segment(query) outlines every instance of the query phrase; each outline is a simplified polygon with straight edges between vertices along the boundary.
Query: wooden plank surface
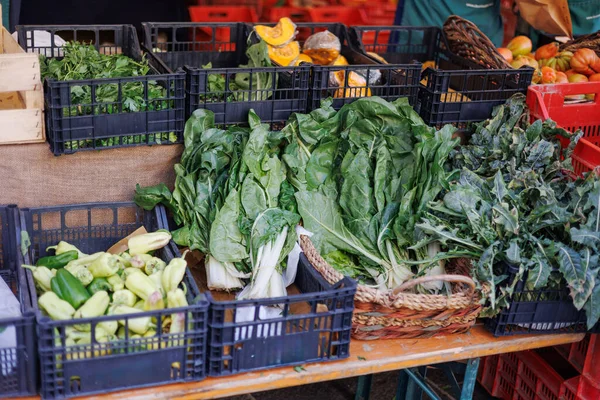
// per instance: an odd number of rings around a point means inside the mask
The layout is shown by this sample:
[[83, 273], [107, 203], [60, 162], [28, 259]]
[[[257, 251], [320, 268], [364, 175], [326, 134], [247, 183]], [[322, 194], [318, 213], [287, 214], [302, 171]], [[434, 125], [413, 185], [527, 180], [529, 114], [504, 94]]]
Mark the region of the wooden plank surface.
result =
[[584, 334], [529, 335], [495, 338], [479, 324], [466, 334], [454, 335], [425, 339], [412, 339], [369, 341], [352, 341], [349, 359], [334, 362], [305, 364], [304, 371], [296, 372], [291, 366], [262, 371], [217, 378], [209, 378], [200, 382], [177, 384], [84, 397], [88, 399], [135, 399], [139, 400], [164, 399], [190, 400], [195, 399], [213, 399], [332, 380], [443, 362], [452, 361], [576, 342], [583, 339]]

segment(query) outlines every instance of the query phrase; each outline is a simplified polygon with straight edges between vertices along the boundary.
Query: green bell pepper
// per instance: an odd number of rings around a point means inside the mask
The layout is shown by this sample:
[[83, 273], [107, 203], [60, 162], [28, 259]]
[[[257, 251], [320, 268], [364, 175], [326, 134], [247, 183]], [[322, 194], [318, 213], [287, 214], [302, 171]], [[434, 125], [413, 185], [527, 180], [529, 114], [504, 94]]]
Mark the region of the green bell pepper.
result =
[[108, 292], [113, 290], [112, 285], [111, 286], [107, 279], [102, 277], [103, 278], [94, 278], [90, 284], [88, 285], [87, 290], [90, 295], [94, 295], [96, 292], [101, 291], [106, 291]]
[[50, 269], [57, 269], [62, 268], [68, 264], [69, 262], [77, 259], [79, 255], [78, 251], [72, 250], [53, 256], [46, 256], [41, 258], [36, 262], [36, 266], [44, 266]]
[[66, 301], [76, 309], [86, 302], [91, 296], [81, 282], [66, 269], [59, 269], [55, 278], [60, 291], [65, 301]]

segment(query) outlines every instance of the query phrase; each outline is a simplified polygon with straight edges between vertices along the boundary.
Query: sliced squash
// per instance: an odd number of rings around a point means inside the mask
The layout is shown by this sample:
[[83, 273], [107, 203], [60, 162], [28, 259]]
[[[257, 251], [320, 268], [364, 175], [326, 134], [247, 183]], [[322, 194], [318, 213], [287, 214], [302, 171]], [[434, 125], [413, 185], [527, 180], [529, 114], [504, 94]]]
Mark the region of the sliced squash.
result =
[[366, 87], [367, 85], [366, 79], [361, 75], [353, 71], [349, 71], [347, 85], [345, 81], [345, 71], [335, 71], [334, 74], [339, 86], [345, 86], [345, 88], [340, 87], [334, 94], [334, 98], [371, 97], [371, 89]]
[[286, 45], [294, 39], [296, 34], [296, 26], [290, 18], [284, 17], [279, 20], [279, 22], [273, 27], [262, 25], [256, 25], [254, 29], [258, 36], [265, 41], [269, 45], [277, 47]]
[[269, 57], [273, 62], [282, 66], [288, 66], [294, 62], [298, 58], [300, 54], [300, 47], [298, 41], [293, 41], [288, 44], [280, 47], [268, 46]]
[[344, 56], [341, 55], [337, 57], [332, 64], [332, 65], [337, 66], [345, 66], [349, 65], [348, 61], [347, 60]]
[[339, 38], [329, 31], [323, 31], [311, 35], [306, 41], [304, 45], [303, 52], [311, 57], [316, 64], [323, 65], [329, 65], [333, 62], [340, 56], [341, 46]]
[[293, 66], [298, 66], [303, 62], [309, 63], [313, 63], [313, 61], [311, 57], [305, 54], [299, 54], [298, 58], [294, 61]]
[[367, 52], [367, 56], [368, 55], [384, 64], [388, 64], [388, 63], [383, 57], [376, 53], [371, 52]]

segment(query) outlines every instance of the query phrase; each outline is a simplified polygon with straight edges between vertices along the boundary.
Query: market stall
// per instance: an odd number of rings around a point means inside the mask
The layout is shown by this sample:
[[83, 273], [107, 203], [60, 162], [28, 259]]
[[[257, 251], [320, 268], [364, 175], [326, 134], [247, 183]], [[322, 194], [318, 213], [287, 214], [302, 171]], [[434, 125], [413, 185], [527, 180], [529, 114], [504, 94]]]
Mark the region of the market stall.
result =
[[[5, 69], [16, 72], [15, 63], [28, 58], [34, 79], [7, 79], [5, 112], [14, 119], [0, 119], [0, 205], [0, 272], [12, 309], [0, 326], [11, 328], [6, 364], [1, 357], [0, 396], [20, 395], [32, 398], [216, 398], [359, 376], [357, 399], [368, 399], [372, 373], [401, 370], [396, 398], [437, 397], [425, 382], [426, 365], [435, 365], [447, 372], [457, 398], [472, 399], [476, 378], [492, 396], [535, 400], [536, 392], [584, 400], [600, 390], [596, 372], [587, 360], [595, 355], [595, 338], [583, 340], [587, 332], [599, 332], [600, 180], [596, 167], [600, 164], [600, 51], [598, 34], [534, 49], [528, 37], [516, 37], [504, 48], [496, 48], [474, 23], [452, 15], [443, 27], [349, 26], [336, 22], [335, 10], [307, 13], [318, 21], [297, 23], [286, 16], [270, 22], [143, 22], [141, 42], [133, 25], [18, 25], [18, 44], [4, 31]], [[559, 371], [560, 361], [532, 350], [557, 345], [555, 355], [578, 371]], [[31, 129], [11, 111], [44, 118]], [[192, 21], [202, 17], [208, 5], [189, 7]], [[464, 375], [462, 388], [456, 383], [455, 372]]]

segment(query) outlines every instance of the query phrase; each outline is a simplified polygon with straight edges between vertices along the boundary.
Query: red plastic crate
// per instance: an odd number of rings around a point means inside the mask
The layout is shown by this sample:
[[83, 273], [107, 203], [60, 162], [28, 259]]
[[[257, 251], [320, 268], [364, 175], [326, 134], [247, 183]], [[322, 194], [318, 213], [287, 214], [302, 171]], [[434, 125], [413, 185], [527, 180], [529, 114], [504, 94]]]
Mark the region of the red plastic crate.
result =
[[572, 343], [568, 357], [568, 360], [570, 363], [579, 373], [583, 373], [584, 367], [588, 353], [589, 346], [590, 342], [590, 335], [586, 335], [586, 337], [581, 342]]
[[368, 24], [373, 25], [393, 25], [394, 23], [396, 9], [396, 5], [390, 3], [378, 4], [369, 3], [364, 6], [365, 13], [367, 18]]
[[485, 358], [480, 369], [478, 379], [480, 383], [488, 392], [492, 396], [507, 400], [512, 399], [515, 386], [518, 364], [518, 358], [517, 353], [509, 353], [500, 355], [490, 356]]
[[[188, 8], [190, 16], [192, 22], [249, 22], [254, 23], [259, 20], [255, 11], [252, 7], [241, 7], [197, 6], [193, 6]], [[215, 37], [213, 42], [220, 43], [229, 43], [231, 38], [229, 27], [220, 27], [214, 30]], [[213, 31], [211, 28], [200, 28], [196, 34], [196, 42], [211, 42]], [[234, 49], [223, 49], [223, 51], [234, 51]], [[206, 51], [208, 49], [201, 49]]]
[[513, 400], [559, 400], [560, 392], [564, 379], [551, 367], [546, 363], [544, 359], [532, 351], [526, 351], [518, 354], [519, 360], [515, 392], [513, 396]]
[[[600, 165], [600, 82], [585, 82], [581, 83], [555, 84], [549, 85], [531, 85], [528, 90], [527, 101], [532, 119], [540, 119], [545, 120], [550, 118], [563, 128], [573, 132], [580, 128], [583, 132], [585, 140], [580, 140], [573, 154], [573, 165], [577, 174], [593, 170], [596, 166]], [[585, 94], [595, 94], [594, 101], [581, 103], [565, 103], [565, 96], [587, 95]], [[563, 142], [563, 146], [568, 144]]]
[[493, 396], [497, 396], [494, 392], [494, 383], [496, 379], [498, 369], [499, 355], [494, 355], [492, 356], [486, 357], [481, 360], [481, 364], [478, 373], [478, 381], [486, 390], [489, 394]]
[[568, 380], [562, 385], [560, 395], [560, 400], [585, 400], [578, 397], [577, 392], [579, 385], [580, 377], [578, 376]]
[[293, 22], [310, 22], [309, 8], [291, 7], [274, 7], [270, 9], [269, 16], [269, 22], [278, 22], [281, 18], [285, 17], [289, 17]]
[[366, 25], [367, 18], [364, 10], [360, 8], [347, 7], [343, 6], [326, 6], [328, 7], [309, 8], [309, 13], [311, 22], [324, 23], [341, 23], [347, 25]]
[[258, 19], [257, 13], [253, 7], [235, 6], [192, 6], [188, 8], [190, 16], [192, 22], [245, 22], [256, 23]]
[[200, 6], [212, 6], [225, 7], [223, 6], [232, 7], [249, 7], [253, 8], [258, 16], [260, 16], [265, 8], [271, 7], [271, 3], [276, 3], [280, 0], [213, 0], [196, 0], [193, 5]]
[[600, 399], [600, 335], [595, 334], [590, 336], [589, 345], [586, 354], [582, 377], [578, 393], [581, 396], [586, 396], [587, 398]]

